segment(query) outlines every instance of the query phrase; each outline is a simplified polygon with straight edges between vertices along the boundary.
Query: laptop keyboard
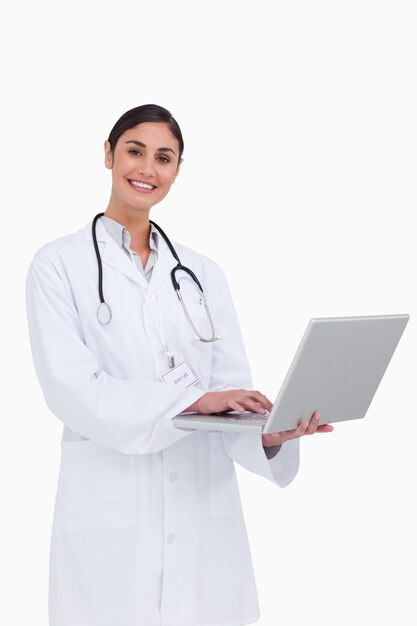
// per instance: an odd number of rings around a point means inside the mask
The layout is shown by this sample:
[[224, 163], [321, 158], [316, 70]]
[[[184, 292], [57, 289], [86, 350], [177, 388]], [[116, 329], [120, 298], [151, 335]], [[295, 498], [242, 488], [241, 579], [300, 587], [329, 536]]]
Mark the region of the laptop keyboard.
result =
[[269, 413], [262, 415], [255, 413], [249, 413], [247, 414], [243, 414], [240, 416], [233, 417], [231, 416], [224, 416], [224, 419], [228, 419], [226, 420], [231, 421], [239, 422], [243, 420], [247, 421], [260, 422], [265, 422], [269, 415]]

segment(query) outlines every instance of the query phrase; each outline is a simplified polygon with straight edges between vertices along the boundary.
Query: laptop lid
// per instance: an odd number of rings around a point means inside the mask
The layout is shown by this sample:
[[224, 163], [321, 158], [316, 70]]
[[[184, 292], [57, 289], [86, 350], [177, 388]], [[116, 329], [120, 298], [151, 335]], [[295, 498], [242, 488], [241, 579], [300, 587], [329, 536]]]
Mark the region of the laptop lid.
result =
[[302, 421], [309, 421], [314, 412], [320, 412], [320, 424], [359, 419], [365, 416], [409, 319], [409, 314], [375, 316], [328, 318], [314, 318], [310, 320], [275, 402], [263, 432], [276, 432], [293, 429]]

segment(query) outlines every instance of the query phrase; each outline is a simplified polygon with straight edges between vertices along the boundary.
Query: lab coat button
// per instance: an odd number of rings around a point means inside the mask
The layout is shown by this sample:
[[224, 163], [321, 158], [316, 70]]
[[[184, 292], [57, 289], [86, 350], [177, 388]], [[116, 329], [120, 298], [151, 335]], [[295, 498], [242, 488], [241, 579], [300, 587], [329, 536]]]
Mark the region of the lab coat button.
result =
[[147, 295], [147, 298], [149, 302], [153, 302], [156, 301], [157, 298], [155, 293], [152, 293]]
[[167, 541], [168, 544], [173, 544], [175, 541], [175, 535], [172, 534], [168, 536]]
[[169, 478], [172, 483], [176, 481], [178, 476], [176, 472], [171, 472], [171, 475], [170, 473]]

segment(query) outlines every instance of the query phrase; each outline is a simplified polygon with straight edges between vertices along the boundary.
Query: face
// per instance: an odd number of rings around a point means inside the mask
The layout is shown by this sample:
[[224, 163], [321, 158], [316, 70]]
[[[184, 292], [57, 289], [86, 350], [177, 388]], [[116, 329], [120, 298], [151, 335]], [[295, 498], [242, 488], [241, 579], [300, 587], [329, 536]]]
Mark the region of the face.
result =
[[173, 135], [165, 123], [144, 122], [128, 130], [120, 136], [112, 153], [109, 142], [105, 141], [105, 164], [107, 168], [112, 170], [112, 192], [109, 207], [115, 210], [122, 210], [149, 211], [151, 207], [161, 201], [167, 194], [179, 171], [179, 142]]

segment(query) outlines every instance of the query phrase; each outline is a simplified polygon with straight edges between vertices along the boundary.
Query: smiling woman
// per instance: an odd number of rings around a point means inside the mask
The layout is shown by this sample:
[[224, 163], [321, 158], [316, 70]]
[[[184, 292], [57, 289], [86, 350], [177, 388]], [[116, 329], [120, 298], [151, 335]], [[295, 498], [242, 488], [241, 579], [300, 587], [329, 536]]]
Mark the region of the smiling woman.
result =
[[[224, 274], [213, 261], [179, 244], [172, 245], [161, 230], [149, 218], [150, 209], [167, 195], [181, 167], [184, 144], [179, 126], [168, 110], [156, 105], [144, 105], [126, 112], [116, 123], [104, 145], [106, 166], [111, 172], [112, 184], [108, 208], [77, 232], [44, 245], [35, 255], [27, 276], [27, 309], [34, 364], [49, 408], [63, 423], [62, 450], [51, 545], [49, 610], [50, 626], [240, 626], [257, 621], [259, 612], [251, 560], [233, 461], [283, 487], [293, 480], [298, 468], [298, 437], [325, 429], [313, 419], [286, 433], [257, 434], [190, 431], [175, 428], [171, 419], [185, 410], [208, 413], [249, 410], [262, 414], [273, 405], [262, 393], [253, 390], [248, 363], [234, 306]], [[97, 318], [97, 282], [111, 304], [111, 324]], [[182, 285], [180, 302], [171, 272]]]
[[[105, 143], [105, 166], [112, 171], [112, 191], [106, 215], [115, 220], [122, 213], [134, 220], [147, 218], [151, 207], [161, 201], [168, 193], [179, 172], [184, 145], [180, 128], [169, 112], [155, 105], [146, 105], [127, 112], [118, 120]], [[140, 251], [142, 242], [135, 240], [131, 249]], [[147, 262], [146, 253], [141, 260]]]

